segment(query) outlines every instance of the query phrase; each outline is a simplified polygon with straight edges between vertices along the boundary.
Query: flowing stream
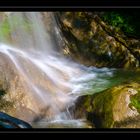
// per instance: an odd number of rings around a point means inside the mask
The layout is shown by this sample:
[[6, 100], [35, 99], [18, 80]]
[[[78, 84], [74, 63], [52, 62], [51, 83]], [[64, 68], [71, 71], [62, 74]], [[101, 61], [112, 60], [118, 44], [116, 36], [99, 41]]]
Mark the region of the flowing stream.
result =
[[[59, 32], [58, 28], [53, 17], [53, 13], [47, 13], [51, 16], [45, 21], [41, 12], [8, 12], [4, 14], [6, 14], [7, 22], [5, 26], [7, 25], [7, 30], [10, 30], [10, 35], [7, 36], [5, 35], [0, 36], [0, 58], [3, 54], [7, 58], [10, 64], [16, 72], [19, 79], [18, 81], [21, 85], [21, 91], [23, 95], [23, 100], [22, 98], [18, 99], [18, 103], [15, 103], [15, 110], [18, 110], [15, 115], [15, 117], [18, 117], [27, 121], [35, 127], [43, 128], [50, 127], [77, 127], [75, 128], [84, 127], [88, 127], [87, 122], [82, 118], [77, 121], [69, 111], [69, 107], [74, 105], [74, 103], [78, 97], [84, 94], [92, 94], [103, 90], [124, 81], [128, 77], [126, 71], [116, 71], [116, 69], [112, 69], [104, 68], [99, 69], [94, 67], [87, 67], [83, 65], [78, 64], [64, 57], [61, 52], [61, 48], [57, 46], [55, 39], [51, 35], [47, 28], [50, 21], [51, 21], [52, 26], [55, 30], [57, 39], [62, 39]], [[11, 89], [10, 95], [11, 94], [10, 98], [13, 99], [19, 92]], [[0, 28], [1, 30], [3, 26], [1, 22]], [[26, 108], [26, 109], [22, 111], [22, 108]], [[124, 78], [121, 76], [124, 75]], [[14, 88], [17, 89], [18, 87]]]

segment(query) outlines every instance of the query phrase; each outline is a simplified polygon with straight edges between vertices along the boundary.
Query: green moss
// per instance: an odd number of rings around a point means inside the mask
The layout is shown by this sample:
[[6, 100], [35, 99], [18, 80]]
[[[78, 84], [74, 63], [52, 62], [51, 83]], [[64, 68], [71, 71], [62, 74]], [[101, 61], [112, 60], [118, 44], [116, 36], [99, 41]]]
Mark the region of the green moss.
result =
[[0, 38], [7, 37], [8, 37], [8, 36], [10, 33], [10, 27], [8, 22], [6, 21], [5, 21], [1, 23], [0, 26]]
[[131, 101], [130, 106], [134, 106], [140, 114], [140, 90], [137, 94], [131, 97]]
[[30, 31], [32, 26], [33, 25], [26, 20], [23, 20], [21, 25], [18, 21], [20, 20], [16, 17], [12, 17], [12, 29], [8, 19], [7, 18], [0, 23], [0, 37], [3, 41], [6, 37], [7, 39], [10, 35], [15, 29], [17, 27], [20, 25], [21, 28], [26, 31]]
[[[114, 101], [114, 98], [110, 92], [112, 91], [110, 90], [106, 90], [100, 93], [98, 93], [93, 96], [92, 106], [92, 110], [94, 113], [93, 118], [93, 120], [96, 115], [96, 120], [94, 120], [94, 121], [96, 124], [98, 121], [101, 121], [100, 124], [100, 126], [95, 125], [97, 126], [95, 127], [99, 127], [108, 128], [112, 127], [114, 123], [113, 118], [112, 107], [114, 103], [115, 99]], [[96, 123], [95, 121], [97, 121]]]
[[[140, 85], [137, 83], [133, 83], [132, 81], [132, 83], [121, 85], [119, 85], [110, 89], [105, 90], [101, 92], [97, 93], [93, 95], [88, 95], [84, 101], [84, 107], [85, 107], [88, 114], [88, 120], [92, 121], [98, 129], [99, 128], [113, 128], [115, 123], [115, 118], [117, 117], [124, 118], [125, 114], [126, 107], [125, 98], [126, 97], [125, 95], [129, 94], [129, 89], [133, 89], [137, 91], [140, 89]], [[140, 111], [140, 91], [139, 93], [131, 97], [131, 106], [133, 106], [138, 109], [139, 113]], [[122, 112], [118, 111], [122, 109]], [[120, 103], [121, 101], [121, 105]]]
[[90, 96], [88, 96], [85, 101], [84, 104], [84, 106], [88, 112], [91, 112], [92, 111], [92, 107], [90, 103], [91, 103], [91, 99]]

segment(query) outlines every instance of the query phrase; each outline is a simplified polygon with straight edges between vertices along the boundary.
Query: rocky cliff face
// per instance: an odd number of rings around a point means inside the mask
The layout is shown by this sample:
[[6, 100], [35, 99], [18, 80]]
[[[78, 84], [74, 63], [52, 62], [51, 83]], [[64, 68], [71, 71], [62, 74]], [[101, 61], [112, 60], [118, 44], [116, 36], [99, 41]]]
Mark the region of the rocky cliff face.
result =
[[106, 66], [109, 67], [126, 68], [130, 68], [139, 67], [140, 55], [139, 46], [140, 48], [140, 40], [138, 39], [127, 37], [119, 28], [115, 28], [104, 22], [100, 16], [100, 12], [92, 12], [94, 13], [86, 12], [63, 12], [61, 13], [57, 14], [57, 18], [59, 22], [58, 22], [63, 33], [66, 45], [64, 48], [64, 52], [66, 55], [70, 55], [75, 60], [81, 63], [85, 64], [89, 66], [94, 65], [92, 66], [102, 67]]

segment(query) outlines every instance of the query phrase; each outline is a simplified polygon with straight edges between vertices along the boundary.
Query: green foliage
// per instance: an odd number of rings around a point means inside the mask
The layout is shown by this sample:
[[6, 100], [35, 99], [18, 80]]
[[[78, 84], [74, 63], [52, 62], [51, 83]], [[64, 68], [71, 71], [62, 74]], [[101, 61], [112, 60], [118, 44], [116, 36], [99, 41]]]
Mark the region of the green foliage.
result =
[[21, 25], [21, 23], [17, 17], [12, 17], [12, 19], [11, 24], [12, 22], [12, 28], [8, 19], [9, 18], [7, 18], [0, 23], [0, 37], [2, 40], [9, 37], [10, 33], [11, 35], [12, 33], [13, 32], [19, 28], [19, 25], [21, 29], [26, 31], [30, 31], [31, 29], [32, 24], [27, 21], [28, 20], [23, 20]]
[[123, 11], [119, 12], [105, 12], [101, 18], [106, 22], [114, 27], [118, 27], [116, 28], [120, 29], [128, 35], [136, 36], [140, 36], [139, 24], [140, 24], [139, 18], [139, 14], [135, 12], [130, 12], [132, 13], [126, 12], [122, 12]]
[[140, 92], [137, 93], [137, 94], [131, 97], [131, 102], [130, 106], [134, 106], [138, 111], [140, 114]]
[[8, 37], [8, 36], [10, 32], [10, 26], [7, 20], [5, 20], [1, 23], [0, 24], [0, 38]]

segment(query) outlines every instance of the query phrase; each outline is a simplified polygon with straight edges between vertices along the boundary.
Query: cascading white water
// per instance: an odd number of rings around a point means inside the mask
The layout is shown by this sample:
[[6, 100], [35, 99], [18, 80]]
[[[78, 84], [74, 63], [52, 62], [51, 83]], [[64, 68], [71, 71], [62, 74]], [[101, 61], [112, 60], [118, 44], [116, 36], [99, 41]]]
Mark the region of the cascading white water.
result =
[[[58, 49], [46, 28], [47, 21], [44, 25], [44, 20], [42, 14], [38, 12], [11, 12], [13, 13], [8, 13], [7, 20], [10, 30], [10, 38], [1, 38], [0, 48], [0, 52], [6, 56], [12, 63], [19, 77], [24, 89], [22, 89], [24, 94], [29, 98], [20, 104], [25, 106], [36, 114], [35, 116], [31, 117], [30, 121], [34, 121], [36, 118], [43, 119], [47, 121], [62, 120], [66, 120], [73, 119], [73, 116], [68, 112], [67, 108], [73, 104], [75, 100], [78, 96], [86, 91], [90, 88], [90, 83], [91, 79], [95, 79], [98, 84], [98, 80], [103, 86], [105, 84], [101, 82], [107, 82], [106, 80], [102, 81], [101, 78], [98, 78], [98, 74], [101, 77], [106, 74], [111, 76], [112, 72], [107, 69], [103, 69], [96, 72], [96, 68], [88, 68], [84, 66], [75, 63], [71, 61], [64, 58], [58, 51]], [[57, 29], [57, 26], [54, 21], [51, 22], [54, 23], [50, 26]], [[51, 18], [47, 20], [53, 20]], [[101, 74], [103, 70], [104, 74]], [[18, 94], [16, 93], [10, 93], [13, 94]], [[19, 116], [22, 118], [22, 115]], [[25, 114], [28, 112], [24, 112]]]

